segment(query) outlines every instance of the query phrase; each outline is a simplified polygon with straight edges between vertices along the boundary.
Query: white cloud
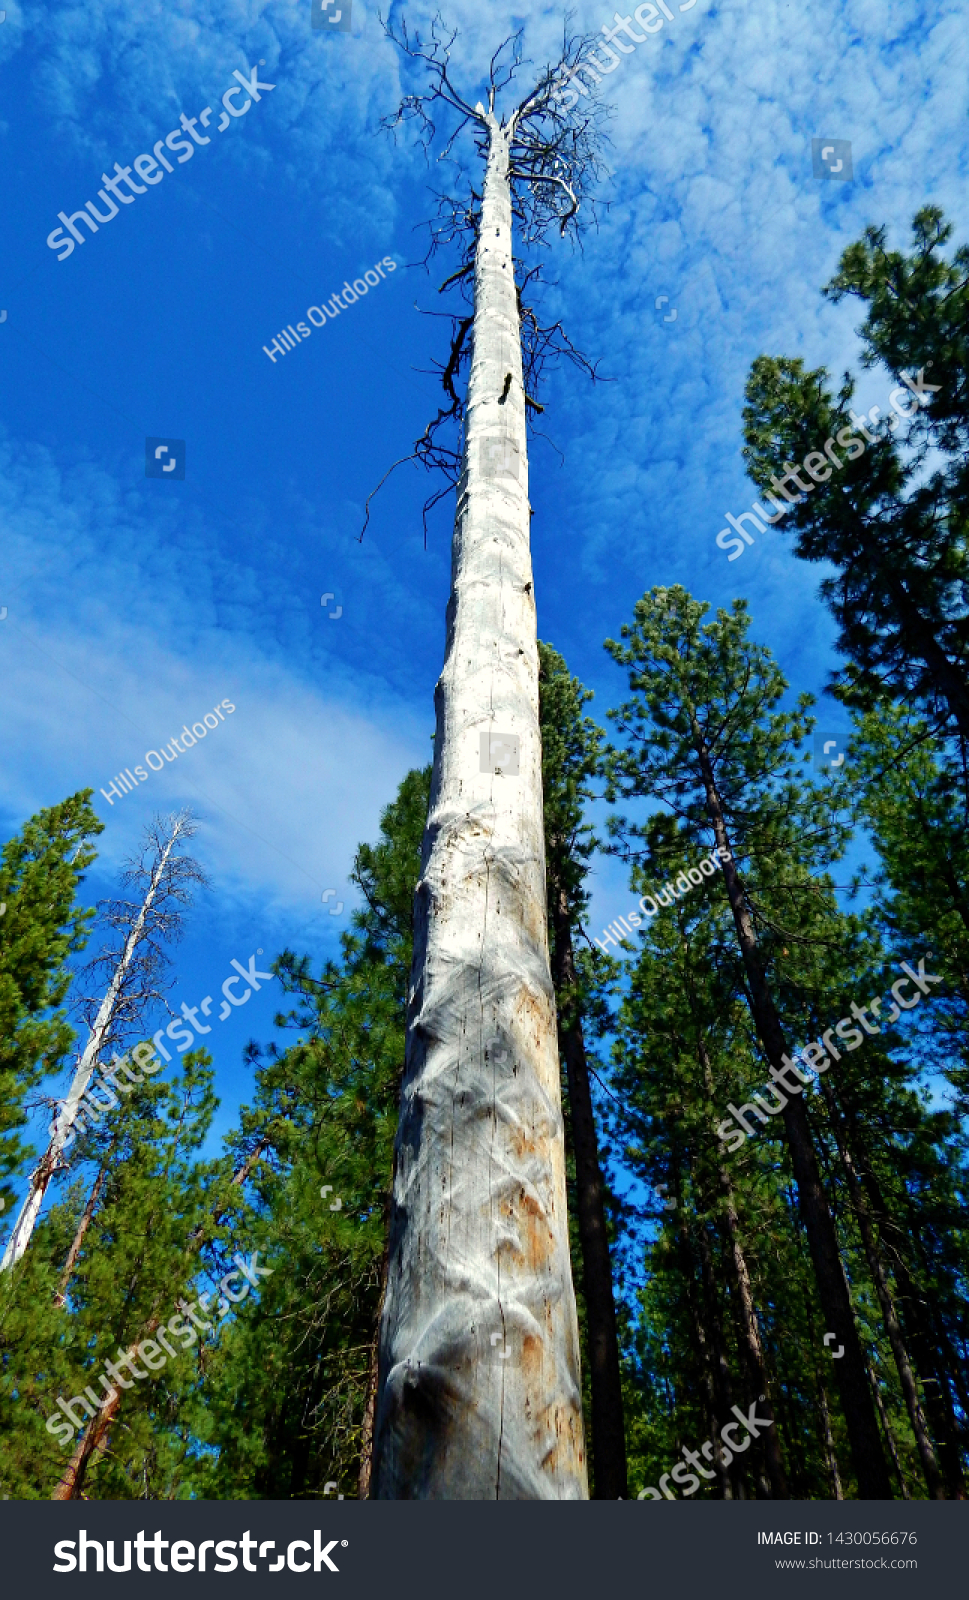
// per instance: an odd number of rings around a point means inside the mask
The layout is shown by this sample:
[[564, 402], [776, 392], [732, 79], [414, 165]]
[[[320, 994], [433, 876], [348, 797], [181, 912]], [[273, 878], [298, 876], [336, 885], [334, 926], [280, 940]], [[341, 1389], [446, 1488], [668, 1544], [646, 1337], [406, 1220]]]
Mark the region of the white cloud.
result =
[[[568, 582], [576, 594], [608, 577], [612, 632], [637, 589], [675, 577], [720, 604], [739, 588], [753, 596], [754, 632], [785, 641], [788, 671], [829, 636], [824, 611], [812, 600], [819, 573], [791, 559], [782, 533], [770, 534], [733, 566], [713, 544], [726, 510], [742, 511], [755, 496], [741, 463], [740, 413], [749, 362], [761, 351], [797, 354], [836, 373], [857, 362], [857, 305], [830, 306], [818, 295], [844, 248], [869, 222], [885, 222], [893, 244], [906, 245], [912, 213], [930, 197], [958, 217], [969, 163], [969, 40], [963, 7], [951, 0], [921, 9], [907, 0], [812, 0], [713, 7], [701, 1], [621, 62], [602, 90], [616, 106], [602, 226], [582, 254], [552, 249], [550, 307], [615, 382], [592, 390], [569, 368], [554, 384], [545, 426], [566, 450], [566, 473], [535, 479], [536, 501], [567, 482]], [[414, 79], [382, 36], [373, 10], [357, 7], [355, 37], [324, 40], [311, 31], [306, 1], [178, 0], [130, 6], [129, 0], [86, 1], [29, 16], [45, 47], [34, 77], [57, 138], [86, 154], [125, 159], [166, 128], [170, 108], [195, 112], [230, 80], [233, 67], [263, 58], [276, 89], [223, 146], [313, 219], [324, 213], [331, 239], [400, 226], [401, 182], [422, 170], [406, 133], [396, 147], [376, 129]], [[168, 524], [161, 518], [141, 537], [142, 587], [127, 583], [124, 615], [137, 634], [123, 640], [90, 585], [84, 595], [89, 633], [96, 614], [112, 659], [152, 662], [151, 684], [168, 683], [179, 661], [211, 649], [229, 673], [252, 673], [252, 692], [280, 730], [282, 773], [296, 758], [290, 686], [327, 707], [316, 684], [249, 649], [244, 633], [258, 587], [253, 571], [200, 561], [213, 595], [208, 621], [177, 621], [176, 584], [164, 550]], [[497, 39], [514, 26], [515, 7], [456, 0], [443, 9], [462, 31], [455, 53], [457, 78], [471, 94]], [[852, 140], [856, 181], [844, 185], [811, 177], [811, 138], [821, 133]], [[526, 18], [525, 52], [539, 63], [555, 51], [563, 13], [540, 4]], [[570, 649], [571, 613], [550, 619], [539, 587], [540, 631]], [[575, 26], [597, 30], [613, 18], [612, 5], [583, 0]], [[118, 517], [107, 486], [91, 474], [90, 501]], [[562, 535], [535, 518], [538, 561]], [[584, 597], [572, 633], [583, 650], [593, 627]], [[860, 384], [863, 404], [879, 402], [884, 379], [872, 372]], [[151, 619], [160, 609], [169, 621], [167, 654], [161, 653]], [[409, 24], [426, 26], [436, 6], [405, 5]], [[660, 293], [679, 311], [672, 329], [655, 314]], [[71, 503], [63, 503], [54, 537], [73, 527]], [[157, 708], [184, 721], [191, 708], [166, 700]], [[417, 611], [420, 581], [396, 589]], [[359, 727], [390, 726], [371, 710]]]
[[[0, 534], [6, 554], [3, 592], [9, 615], [0, 625], [0, 656], [4, 678], [0, 807], [18, 820], [80, 788], [94, 787], [94, 806], [107, 825], [98, 849], [108, 869], [121, 861], [151, 813], [188, 804], [205, 816], [206, 857], [223, 893], [312, 911], [326, 887], [344, 884], [355, 846], [376, 831], [379, 815], [408, 767], [426, 762], [428, 722], [377, 679], [353, 685], [336, 658], [331, 673], [316, 683], [281, 656], [271, 658], [243, 628], [231, 632], [204, 617], [186, 627], [181, 600], [182, 573], [157, 550], [157, 582], [140, 558], [141, 546], [151, 534], [130, 510], [118, 513], [112, 480], [88, 468], [64, 485], [50, 459], [35, 449], [27, 462], [9, 459], [1, 479]], [[145, 763], [146, 750], [159, 751], [226, 698], [237, 707], [217, 728], [121, 799], [106, 800], [113, 773]], [[126, 526], [110, 529], [117, 514]]]

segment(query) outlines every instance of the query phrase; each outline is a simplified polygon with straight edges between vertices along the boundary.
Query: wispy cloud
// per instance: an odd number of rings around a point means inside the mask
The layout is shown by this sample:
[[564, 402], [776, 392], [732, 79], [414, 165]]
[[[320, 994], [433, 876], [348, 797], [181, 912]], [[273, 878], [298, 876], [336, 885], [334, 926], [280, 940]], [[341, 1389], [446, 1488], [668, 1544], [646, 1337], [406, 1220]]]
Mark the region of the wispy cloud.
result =
[[[407, 766], [427, 760], [427, 727], [382, 679], [349, 674], [336, 651], [317, 683], [305, 671], [311, 660], [326, 660], [325, 647], [287, 661], [285, 652], [264, 650], [244, 627], [226, 626], [204, 607], [185, 605], [183, 568], [166, 558], [162, 541], [167, 519], [120, 503], [111, 479], [89, 466], [61, 475], [43, 451], [12, 465], [8, 449], [0, 523], [5, 551], [4, 591], [9, 614], [0, 627], [5, 679], [1, 789], [3, 811], [16, 820], [80, 787], [94, 786], [94, 805], [108, 826], [100, 847], [105, 866], [118, 863], [151, 812], [190, 803], [206, 816], [206, 848], [223, 892], [290, 904], [302, 916], [319, 904], [323, 888], [345, 881], [354, 847], [370, 831]], [[122, 799], [110, 797], [111, 776], [169, 742], [226, 697], [237, 707], [224, 723]], [[255, 575], [236, 571], [235, 588], [243, 594]]]
[[[11, 814], [131, 758], [99, 693], [139, 722], [135, 749], [210, 697], [240, 696], [235, 741], [249, 716], [253, 743], [238, 757], [228, 738], [203, 753], [219, 797], [243, 794], [249, 815], [283, 841], [300, 867], [258, 867], [263, 881], [297, 894], [298, 872], [328, 873], [322, 838], [339, 837], [342, 857], [372, 824], [406, 760], [424, 760], [442, 643], [449, 515], [442, 509], [425, 558], [418, 528], [423, 485], [405, 473], [388, 490], [364, 546], [355, 545], [364, 496], [434, 404], [428, 385], [410, 370], [444, 347], [441, 324], [413, 324], [409, 299], [436, 306], [433, 283], [400, 294], [395, 331], [371, 335], [361, 313], [352, 340], [339, 325], [309, 342], [299, 362], [269, 366], [244, 320], [257, 296], [260, 330], [292, 303], [292, 270], [323, 286], [376, 245], [405, 248], [432, 205], [425, 186], [436, 179], [405, 136], [396, 145], [377, 129], [411, 79], [369, 8], [355, 7], [354, 35], [327, 40], [312, 31], [306, 3], [101, 1], [35, 11], [0, 45], [16, 49], [53, 156], [70, 159], [81, 203], [104, 160], [125, 160], [210, 99], [236, 68], [262, 61], [277, 90], [218, 147], [221, 188], [209, 191], [186, 166], [176, 227], [206, 259], [206, 274], [183, 277], [165, 317], [136, 330], [127, 379], [177, 346], [185, 410], [225, 376], [222, 481], [252, 476], [244, 494], [195, 498], [195, 454], [184, 498], [162, 505], [128, 488], [119, 443], [88, 456], [57, 420], [49, 453], [22, 439], [1, 466], [13, 564], [41, 560], [25, 591], [40, 656], [26, 643], [11, 664], [17, 753], [4, 775]], [[929, 197], [959, 218], [969, 161], [969, 43], [962, 4], [872, 0], [719, 6], [701, 0], [605, 78], [600, 94], [614, 105], [604, 219], [581, 253], [552, 250], [548, 304], [613, 381], [593, 388], [567, 368], [552, 383], [542, 424], [565, 454], [565, 466], [540, 442], [533, 453], [530, 487], [540, 629], [609, 703], [622, 688], [600, 649], [650, 583], [679, 581], [718, 605], [745, 591], [755, 623], [797, 688], [820, 688], [831, 663], [829, 621], [815, 597], [819, 572], [792, 560], [783, 530], [771, 531], [733, 569], [714, 544], [726, 511], [751, 502], [740, 453], [742, 392], [751, 359], [762, 351], [799, 354], [836, 372], [857, 361], [856, 307], [823, 303], [818, 292], [846, 244], [874, 221], [903, 243], [911, 214]], [[456, 0], [445, 13], [459, 28], [456, 74], [474, 92], [497, 40], [516, 25], [514, 7]], [[101, 329], [92, 284], [78, 276], [54, 333], [76, 343], [68, 363], [77, 374]], [[811, 139], [819, 134], [852, 140], [855, 181], [838, 185], [811, 177]], [[525, 51], [538, 64], [555, 54], [564, 14], [542, 4], [527, 14]], [[355, 596], [335, 638], [317, 628], [318, 593], [345, 583], [352, 570]], [[289, 457], [279, 441], [258, 460], [259, 421], [270, 409], [298, 443]], [[614, 7], [582, 0], [574, 26], [594, 30], [613, 23]], [[425, 28], [437, 5], [393, 5], [391, 14]], [[354, 383], [361, 392], [351, 450], [341, 429]], [[162, 384], [141, 395], [145, 433], [171, 425], [149, 411]], [[229, 338], [238, 324], [259, 369], [243, 367]], [[873, 372], [861, 384], [861, 403], [877, 403], [884, 379]], [[19, 746], [32, 717], [38, 744], [30, 767]], [[248, 209], [257, 196], [272, 224], [254, 228]], [[147, 195], [125, 222], [151, 227]]]

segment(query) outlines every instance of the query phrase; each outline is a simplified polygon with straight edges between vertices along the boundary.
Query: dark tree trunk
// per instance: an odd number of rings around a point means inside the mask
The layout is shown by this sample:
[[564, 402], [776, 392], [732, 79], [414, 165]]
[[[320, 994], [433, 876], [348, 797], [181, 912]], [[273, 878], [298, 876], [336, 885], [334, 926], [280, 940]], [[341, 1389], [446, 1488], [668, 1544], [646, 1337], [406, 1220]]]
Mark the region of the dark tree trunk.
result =
[[63, 1307], [66, 1303], [66, 1291], [85, 1237], [93, 1218], [97, 1203], [107, 1177], [107, 1167], [101, 1167], [96, 1178], [65, 1263], [60, 1284], [54, 1302], [56, 1306]]
[[358, 1499], [363, 1500], [369, 1499], [373, 1457], [373, 1434], [376, 1400], [378, 1371], [379, 1337], [376, 1331], [371, 1348], [368, 1371], [368, 1384], [361, 1431], [361, 1449], [358, 1479]]
[[[698, 1252], [700, 1260], [706, 1318], [709, 1329], [708, 1338], [702, 1317], [694, 1315], [697, 1338], [705, 1363], [711, 1438], [714, 1450], [714, 1464], [723, 1499], [735, 1499], [735, 1483], [742, 1475], [742, 1466], [733, 1464], [726, 1466], [720, 1440], [720, 1430], [734, 1403], [734, 1397], [725, 1340], [718, 1302], [716, 1281], [709, 1238], [703, 1225], [698, 1224]], [[687, 1233], [685, 1222], [681, 1221], [681, 1237], [685, 1246]]]
[[844, 1498], [835, 1448], [826, 1391], [823, 1383], [818, 1383], [819, 1407], [822, 1423], [825, 1452], [832, 1485], [833, 1498], [840, 1501]]
[[896, 1442], [890, 1424], [875, 1371], [869, 1362], [867, 1370], [870, 1383], [885, 1439], [887, 1448], [899, 1482], [903, 1499], [907, 1500], [911, 1499], [902, 1469]]
[[858, 1227], [868, 1267], [880, 1305], [884, 1325], [895, 1363], [904, 1400], [925, 1476], [930, 1499], [941, 1500], [946, 1498], [942, 1477], [920, 1403], [915, 1379], [869, 1208], [857, 1175], [832, 1087], [823, 1076], [820, 1081], [837, 1147], [846, 1176], [850, 1201]]
[[931, 1330], [928, 1309], [909, 1267], [911, 1242], [887, 1203], [873, 1168], [869, 1152], [857, 1119], [842, 1095], [840, 1103], [848, 1146], [855, 1151], [862, 1184], [881, 1237], [888, 1252], [893, 1275], [897, 1285], [902, 1318], [924, 1389], [926, 1415], [935, 1440], [947, 1499], [966, 1499], [966, 1488], [962, 1467], [961, 1430], [952, 1404], [946, 1377], [950, 1364], [940, 1352]]
[[566, 894], [560, 888], [552, 895], [553, 951], [552, 973], [557, 1002], [559, 1050], [566, 1067], [576, 1175], [576, 1213], [583, 1260], [583, 1285], [586, 1306], [592, 1413], [592, 1455], [596, 1499], [628, 1498], [628, 1487], [619, 1347], [602, 1177], [582, 1024], [575, 1005], [577, 992], [571, 925]]
[[[721, 1161], [716, 1172], [722, 1201], [721, 1210], [739, 1311], [742, 1351], [752, 1399], [762, 1396], [761, 1409], [772, 1419], [763, 1441], [765, 1462], [771, 1498], [790, 1499], [778, 1433], [769, 1394], [768, 1376], [748, 1265], [740, 1237], [739, 1219], [734, 1200], [733, 1188], [726, 1166]], [[715, 1085], [708, 1052], [701, 1038], [698, 1048], [706, 1092], [711, 1100], [715, 1099]]]
[[[861, 1499], [893, 1499], [890, 1477], [884, 1457], [863, 1354], [840, 1256], [837, 1235], [823, 1187], [802, 1095], [792, 1092], [781, 1113], [797, 1191], [799, 1204], [827, 1329], [845, 1349], [836, 1366], [839, 1395], [846, 1422]], [[693, 733], [705, 789], [707, 809], [714, 827], [718, 847], [727, 857], [722, 866], [746, 974], [751, 1009], [757, 1032], [770, 1066], [782, 1074], [787, 1049], [783, 1031], [761, 963], [755, 931], [729, 845], [721, 803], [702, 732], [694, 718]]]

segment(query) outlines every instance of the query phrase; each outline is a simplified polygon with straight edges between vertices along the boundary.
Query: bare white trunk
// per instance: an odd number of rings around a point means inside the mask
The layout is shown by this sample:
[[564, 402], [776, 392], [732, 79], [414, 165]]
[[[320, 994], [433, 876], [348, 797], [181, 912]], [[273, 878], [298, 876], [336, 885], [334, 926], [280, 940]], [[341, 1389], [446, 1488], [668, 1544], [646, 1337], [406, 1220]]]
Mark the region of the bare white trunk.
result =
[[437, 729], [431, 802], [417, 896], [414, 956], [387, 1288], [382, 1323], [373, 1492], [380, 1499], [586, 1499], [588, 1495], [581, 1403], [577, 1323], [568, 1244], [563, 1134], [554, 1000], [548, 960], [536, 625], [529, 543], [525, 413], [520, 332], [513, 270], [507, 136], [489, 117], [490, 141], [475, 265], [475, 315], [463, 472], [458, 491], [445, 663], [436, 691]]
[[59, 1164], [82, 1099], [98, 1064], [114, 1015], [124, 978], [141, 938], [148, 912], [156, 894], [169, 855], [181, 830], [177, 826], [152, 871], [149, 888], [139, 913], [127, 936], [110, 985], [99, 1008], [87, 1042], [77, 1064], [69, 1092], [59, 1112], [47, 1150], [31, 1177], [29, 1190], [6, 1246], [0, 1266], [0, 1272], [7, 1270], [18, 1262], [25, 1252], [39, 1216], [44, 1197]]

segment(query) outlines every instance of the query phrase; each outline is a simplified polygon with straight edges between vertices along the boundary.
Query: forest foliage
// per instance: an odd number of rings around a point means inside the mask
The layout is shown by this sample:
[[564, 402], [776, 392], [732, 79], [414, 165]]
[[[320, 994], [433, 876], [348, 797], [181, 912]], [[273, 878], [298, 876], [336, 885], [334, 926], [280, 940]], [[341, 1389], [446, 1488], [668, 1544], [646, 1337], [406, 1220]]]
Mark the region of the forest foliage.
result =
[[[715, 611], [679, 586], [649, 586], [608, 651], [617, 668], [608, 735], [584, 711], [590, 697], [552, 646], [540, 647], [549, 928], [559, 1010], [574, 1275], [578, 1293], [592, 1476], [651, 1498], [855, 1498], [880, 1475], [894, 1498], [964, 1498], [969, 1457], [969, 734], [967, 250], [943, 254], [951, 232], [938, 210], [916, 217], [911, 252], [891, 251], [876, 228], [846, 252], [827, 294], [863, 302], [862, 355], [895, 377], [925, 369], [939, 391], [796, 507], [790, 519], [795, 554], [828, 564], [820, 593], [838, 622], [842, 664], [831, 686], [853, 721], [843, 765], [820, 773], [812, 764], [813, 700], [793, 690], [741, 600]], [[120, 1101], [68, 1157], [23, 1260], [0, 1277], [0, 1495], [52, 1497], [74, 1450], [47, 1425], [178, 1306], [215, 1293], [238, 1252], [272, 1270], [182, 1349], [123, 1391], [109, 1431], [84, 1461], [74, 1492], [92, 1498], [314, 1498], [365, 1494], [417, 881], [430, 785], [430, 768], [408, 772], [352, 867], [361, 904], [334, 960], [288, 949], [276, 956], [281, 1043], [247, 1048], [253, 1089], [219, 1158], [202, 1157], [217, 1104], [213, 1057], [194, 1050]], [[55, 1094], [83, 1043], [64, 1006], [93, 922], [82, 892], [100, 826], [86, 790], [30, 818], [0, 856], [0, 1223], [7, 1220], [37, 1158], [23, 1138], [38, 1093]], [[756, 483], [850, 425], [853, 387], [786, 357], [760, 356], [751, 367], [744, 424], [748, 465]], [[822, 1071], [781, 1078], [778, 1065], [922, 962], [940, 981], [909, 1011], [876, 1014]], [[638, 913], [593, 942], [587, 873], [602, 850], [623, 860]], [[740, 1148], [722, 1135], [730, 1105], [768, 1108]], [[755, 1408], [768, 1420], [756, 1436], [724, 1443], [723, 1425]], [[704, 875], [696, 864], [726, 843], [731, 861]], [[593, 1150], [581, 1117], [582, 1073], [591, 1093]], [[611, 1263], [608, 1308], [595, 1264]], [[620, 1455], [606, 1433], [621, 1417]]]

